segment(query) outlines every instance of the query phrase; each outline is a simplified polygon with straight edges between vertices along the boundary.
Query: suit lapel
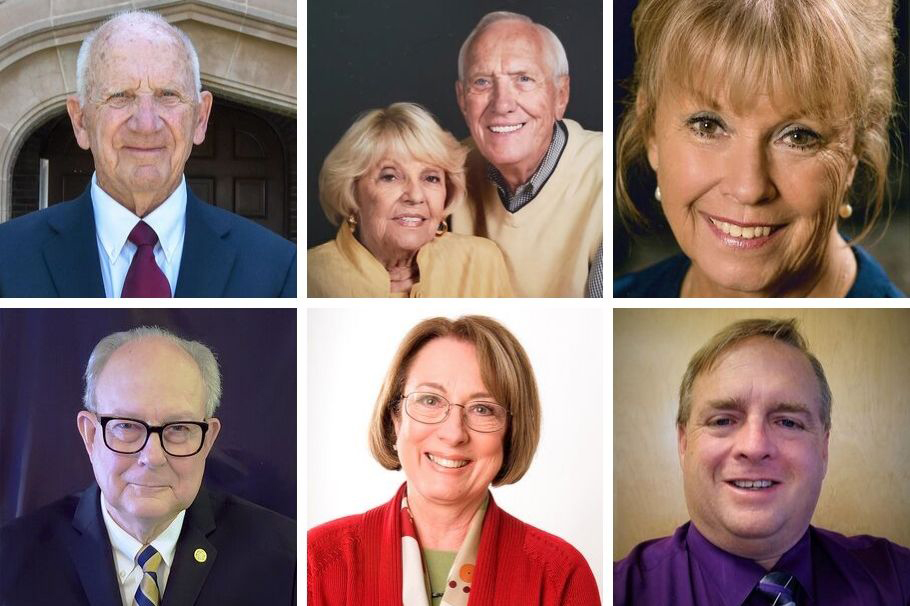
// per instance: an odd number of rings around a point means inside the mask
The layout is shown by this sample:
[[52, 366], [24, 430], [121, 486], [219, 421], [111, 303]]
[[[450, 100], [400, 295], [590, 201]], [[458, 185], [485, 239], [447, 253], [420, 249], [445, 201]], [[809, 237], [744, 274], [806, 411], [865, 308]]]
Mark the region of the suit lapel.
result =
[[109, 539], [102, 518], [100, 508], [100, 491], [96, 484], [83, 492], [73, 518], [73, 526], [77, 532], [71, 535], [67, 542], [67, 547], [89, 602], [93, 606], [122, 606], [118, 582], [116, 578], [114, 561]]
[[186, 231], [177, 287], [175, 291], [175, 297], [221, 297], [225, 291], [236, 256], [236, 251], [233, 245], [228, 243], [225, 238], [231, 230], [230, 222], [199, 199], [187, 187]]
[[52, 213], [47, 223], [56, 234], [45, 243], [43, 250], [45, 261], [58, 295], [62, 297], [105, 297], [98, 253], [90, 185], [81, 196], [56, 213]]
[[191, 506], [186, 513], [182, 530], [177, 545], [172, 569], [167, 582], [161, 606], [182, 606], [195, 603], [203, 585], [217, 557], [217, 550], [207, 537], [216, 527], [208, 493], [205, 488], [200, 488], [199, 493]]

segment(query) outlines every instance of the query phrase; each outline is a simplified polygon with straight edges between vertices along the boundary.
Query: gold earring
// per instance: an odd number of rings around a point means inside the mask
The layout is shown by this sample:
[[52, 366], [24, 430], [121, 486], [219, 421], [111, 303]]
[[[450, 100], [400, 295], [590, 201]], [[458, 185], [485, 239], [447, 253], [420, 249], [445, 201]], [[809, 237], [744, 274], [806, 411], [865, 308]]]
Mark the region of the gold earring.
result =
[[659, 203], [662, 199], [661, 192], [659, 186], [656, 186], [654, 196], [655, 198]]
[[447, 232], [448, 228], [447, 221], [443, 220], [438, 227], [436, 231], [436, 236], [441, 236]]
[[853, 212], [852, 206], [850, 204], [845, 202], [839, 208], [838, 213], [841, 219], [847, 219], [851, 217]]
[[354, 230], [357, 224], [357, 220], [356, 216], [352, 213], [347, 217], [346, 221], [350, 227], [352, 231]]

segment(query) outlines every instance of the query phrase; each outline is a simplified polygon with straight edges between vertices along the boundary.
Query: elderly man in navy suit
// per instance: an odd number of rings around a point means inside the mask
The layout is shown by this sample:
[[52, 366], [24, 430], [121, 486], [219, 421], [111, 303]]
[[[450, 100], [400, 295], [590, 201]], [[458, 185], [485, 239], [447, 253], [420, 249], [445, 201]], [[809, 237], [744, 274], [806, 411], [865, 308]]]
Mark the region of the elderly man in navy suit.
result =
[[296, 296], [296, 246], [250, 221], [203, 203], [186, 187], [183, 170], [194, 144], [203, 143], [212, 102], [211, 92], [201, 90], [198, 58], [189, 37], [153, 12], [133, 11], [114, 16], [85, 38], [77, 59], [77, 94], [66, 101], [78, 146], [91, 150], [96, 168], [89, 187], [78, 199], [0, 225], [0, 296], [13, 297], [263, 297]]
[[202, 343], [183, 340], [161, 329], [143, 327], [106, 336], [94, 347], [85, 372], [84, 408], [75, 419], [97, 481], [87, 489], [11, 522], [0, 533], [3, 565], [0, 569], [0, 605], [9, 606], [52, 604], [59, 606], [141, 606], [250, 604], [293, 605], [296, 579], [296, 524], [290, 519], [233, 496], [208, 490], [201, 485], [206, 459], [222, 427], [214, 414], [221, 395], [220, 375], [214, 354]]

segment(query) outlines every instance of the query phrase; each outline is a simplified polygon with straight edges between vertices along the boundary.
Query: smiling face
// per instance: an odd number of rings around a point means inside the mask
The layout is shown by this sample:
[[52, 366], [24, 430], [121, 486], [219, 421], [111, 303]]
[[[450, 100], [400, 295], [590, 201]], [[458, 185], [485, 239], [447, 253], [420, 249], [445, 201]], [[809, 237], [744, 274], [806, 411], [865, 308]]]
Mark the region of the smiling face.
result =
[[410, 157], [404, 158], [397, 155], [380, 158], [356, 183], [355, 195], [359, 209], [358, 238], [377, 259], [384, 262], [410, 256], [435, 237], [435, 233], [444, 216], [446, 197], [446, 185], [445, 172], [442, 168], [430, 165]]
[[850, 183], [856, 159], [843, 151], [852, 148], [852, 131], [848, 128], [837, 129], [800, 113], [796, 105], [786, 100], [775, 104], [767, 95], [759, 95], [752, 106], [737, 113], [723, 101], [703, 100], [678, 89], [663, 93], [657, 105], [653, 135], [648, 142], [648, 159], [657, 174], [662, 207], [679, 246], [693, 263], [687, 280], [697, 293], [719, 296], [774, 294], [779, 286], [800, 273], [819, 273], [818, 261], [833, 242], [842, 242], [833, 223], [834, 181]]
[[569, 77], [554, 79], [545, 44], [539, 31], [531, 24], [508, 20], [492, 23], [476, 37], [466, 55], [463, 80], [456, 83], [457, 100], [477, 148], [484, 157], [499, 170], [511, 186], [516, 187], [530, 179], [542, 160], [551, 140], [555, 122], [562, 118], [569, 98]]
[[[179, 513], [193, 502], [200, 488], [206, 458], [219, 432], [220, 424], [217, 419], [210, 419], [202, 450], [193, 456], [175, 457], [164, 453], [158, 434], [151, 434], [144, 448], [139, 453], [127, 455], [114, 452], [105, 445], [99, 422], [94, 414], [83, 410], [78, 416], [77, 422], [93, 467], [95, 477], [114, 520], [137, 539], [157, 536]], [[179, 347], [160, 337], [147, 337], [134, 340], [120, 347], [113, 353], [99, 376], [96, 389], [97, 416], [120, 416], [144, 421], [151, 425], [161, 425], [168, 422], [205, 420], [203, 401], [204, 393], [201, 375], [193, 359]]]
[[78, 144], [84, 149], [92, 149], [98, 185], [119, 202], [140, 216], [148, 213], [167, 198], [177, 187], [193, 145], [203, 142], [212, 99], [210, 92], [202, 92], [198, 101], [186, 50], [172, 35], [159, 29], [137, 26], [127, 26], [112, 33], [100, 32], [95, 57], [91, 60], [93, 72], [84, 108], [74, 96], [68, 100], [67, 105]]
[[684, 477], [685, 496], [692, 521], [701, 533], [714, 544], [731, 553], [756, 560], [774, 560], [798, 541], [806, 530], [817, 503], [827, 465], [828, 432], [821, 421], [818, 381], [807, 358], [795, 347], [764, 337], [752, 337], [741, 342], [722, 354], [712, 368], [695, 379], [692, 390], [692, 407], [687, 426], [678, 430], [679, 454]]
[[[395, 420], [397, 452], [408, 483], [408, 499], [461, 508], [478, 505], [503, 463], [503, 440], [506, 428], [490, 433], [482, 433], [469, 429], [463, 420], [461, 408], [453, 406], [445, 420], [437, 424], [425, 424], [414, 420], [401, 410]], [[451, 337], [442, 337], [430, 341], [416, 355], [408, 372], [404, 390], [405, 395], [416, 391], [437, 393], [453, 403], [464, 403], [476, 400], [495, 401], [483, 383], [474, 345]]]

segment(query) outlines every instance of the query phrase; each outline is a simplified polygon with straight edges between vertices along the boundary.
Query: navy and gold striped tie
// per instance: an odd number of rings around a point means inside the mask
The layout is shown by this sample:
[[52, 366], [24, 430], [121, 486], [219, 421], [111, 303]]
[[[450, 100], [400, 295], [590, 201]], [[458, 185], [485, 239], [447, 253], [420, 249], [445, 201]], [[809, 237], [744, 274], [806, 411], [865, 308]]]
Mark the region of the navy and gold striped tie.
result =
[[158, 606], [160, 599], [158, 581], [158, 569], [162, 561], [162, 555], [149, 544], [138, 554], [137, 561], [143, 571], [143, 576], [134, 598], [134, 603], [139, 606]]

